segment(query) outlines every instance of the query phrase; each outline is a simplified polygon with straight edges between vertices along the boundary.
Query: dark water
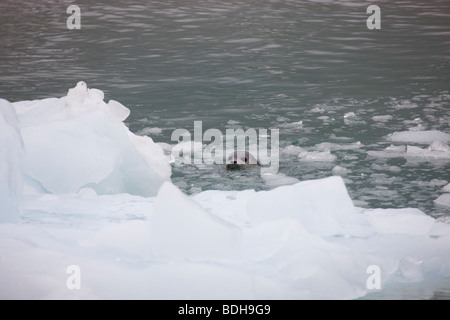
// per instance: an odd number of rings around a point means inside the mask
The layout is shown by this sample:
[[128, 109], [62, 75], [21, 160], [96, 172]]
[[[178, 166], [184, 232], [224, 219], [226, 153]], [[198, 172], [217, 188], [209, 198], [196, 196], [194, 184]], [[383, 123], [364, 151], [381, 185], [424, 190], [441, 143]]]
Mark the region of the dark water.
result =
[[[133, 111], [127, 123], [133, 132], [151, 130], [154, 141], [170, 143], [173, 129], [186, 128], [192, 132], [194, 121], [203, 121], [203, 129], [216, 128], [224, 132], [228, 128], [278, 128], [280, 132], [280, 174], [303, 180], [330, 176], [337, 165], [347, 170], [344, 176], [351, 196], [357, 205], [376, 208], [417, 207], [436, 217], [450, 215], [450, 209], [436, 207], [433, 202], [441, 193], [442, 186], [450, 182], [450, 160], [414, 161], [404, 158], [380, 158], [368, 156], [368, 151], [382, 150], [390, 145], [385, 135], [419, 126], [424, 129], [450, 132], [450, 2], [446, 0], [377, 1], [382, 17], [381, 30], [369, 30], [366, 26], [368, 3], [360, 1], [287, 1], [252, 0], [232, 1], [117, 1], [75, 1], [81, 10], [81, 30], [68, 30], [66, 9], [72, 1], [45, 1], [1, 0], [0, 8], [0, 97], [13, 101], [62, 96], [81, 79], [89, 86], [103, 90], [107, 99], [119, 100]], [[173, 181], [188, 194], [210, 189], [268, 189], [274, 187], [252, 172], [226, 172], [222, 166], [173, 166]], [[424, 294], [420, 286], [402, 287], [367, 296], [370, 298], [418, 298], [429, 296], [440, 299], [449, 297], [447, 285], [433, 286], [430, 294]], [[332, 162], [300, 162], [296, 146], [315, 152], [326, 146], [337, 158]]]

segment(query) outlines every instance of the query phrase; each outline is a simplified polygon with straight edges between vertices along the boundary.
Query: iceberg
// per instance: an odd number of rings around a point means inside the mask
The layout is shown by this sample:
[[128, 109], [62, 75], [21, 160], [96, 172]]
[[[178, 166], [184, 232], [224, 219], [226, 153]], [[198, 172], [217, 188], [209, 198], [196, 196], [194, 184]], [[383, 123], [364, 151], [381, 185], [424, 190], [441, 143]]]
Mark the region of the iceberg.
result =
[[155, 195], [163, 182], [170, 179], [171, 169], [165, 158], [162, 148], [149, 137], [137, 136], [130, 132], [123, 122], [129, 116], [129, 110], [114, 99], [105, 104], [103, 91], [88, 88], [84, 82], [79, 82], [75, 88], [69, 90], [66, 97], [13, 103], [22, 124], [22, 131], [26, 152], [24, 163], [24, 172], [27, 179], [47, 192], [58, 194], [76, 192], [85, 187], [93, 188], [98, 194], [110, 194], [127, 193], [145, 196]]
[[420, 235], [425, 235], [429, 233], [434, 225], [435, 220], [417, 209], [377, 209], [373, 210], [367, 210], [366, 214], [371, 224], [378, 234], [397, 234]]

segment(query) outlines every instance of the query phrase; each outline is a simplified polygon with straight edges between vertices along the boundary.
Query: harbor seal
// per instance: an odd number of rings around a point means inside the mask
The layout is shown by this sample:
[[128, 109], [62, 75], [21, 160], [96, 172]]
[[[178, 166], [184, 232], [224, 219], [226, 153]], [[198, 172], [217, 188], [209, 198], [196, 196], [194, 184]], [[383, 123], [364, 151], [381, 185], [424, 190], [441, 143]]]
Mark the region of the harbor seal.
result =
[[225, 166], [227, 170], [237, 170], [258, 166], [260, 166], [260, 162], [252, 156], [249, 152], [245, 151], [234, 151], [233, 153], [228, 156]]

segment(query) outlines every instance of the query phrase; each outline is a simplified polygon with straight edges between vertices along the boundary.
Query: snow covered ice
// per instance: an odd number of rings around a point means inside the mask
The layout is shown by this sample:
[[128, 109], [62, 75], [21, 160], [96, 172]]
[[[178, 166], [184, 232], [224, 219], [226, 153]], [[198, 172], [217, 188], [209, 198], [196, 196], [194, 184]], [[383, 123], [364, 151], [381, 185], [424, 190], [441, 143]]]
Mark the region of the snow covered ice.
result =
[[[380, 270], [381, 289], [395, 283], [413, 283], [435, 279], [449, 280], [450, 274], [450, 225], [443, 220], [437, 220], [414, 208], [394, 209], [362, 209], [355, 206], [341, 177], [335, 176], [317, 180], [299, 181], [282, 175], [264, 178], [273, 183], [274, 189], [267, 191], [204, 191], [193, 196], [187, 196], [171, 183], [169, 160], [159, 144], [155, 144], [151, 138], [133, 135], [123, 123], [130, 111], [117, 101], [104, 102], [104, 93], [81, 82], [64, 97], [12, 103], [0, 100], [0, 175], [0, 299], [337, 299], [351, 299], [361, 297], [375, 290], [367, 286], [368, 267], [377, 266]], [[72, 289], [67, 285], [68, 267], [76, 265], [81, 270], [80, 289]], [[329, 162], [330, 146], [303, 154], [313, 161], [323, 160], [321, 151]], [[444, 140], [441, 144], [434, 144], [431, 151], [446, 152]], [[394, 152], [408, 153], [404, 147]], [[290, 184], [280, 186], [279, 179]], [[288, 152], [300, 153], [297, 149]]]

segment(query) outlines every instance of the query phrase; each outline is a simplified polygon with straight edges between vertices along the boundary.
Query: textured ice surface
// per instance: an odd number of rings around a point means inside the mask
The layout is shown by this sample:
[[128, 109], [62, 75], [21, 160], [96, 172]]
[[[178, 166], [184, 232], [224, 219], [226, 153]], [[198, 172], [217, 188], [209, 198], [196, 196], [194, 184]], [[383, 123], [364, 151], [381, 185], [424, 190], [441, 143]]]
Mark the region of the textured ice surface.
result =
[[23, 181], [22, 170], [22, 158], [23, 154], [22, 141], [20, 130], [20, 126], [13, 106], [6, 100], [0, 98], [0, 222], [15, 221], [19, 220], [20, 210], [19, 205], [22, 192], [22, 185]]
[[14, 103], [22, 123], [22, 133], [26, 150], [24, 169], [26, 175], [45, 190], [52, 193], [65, 193], [76, 192], [81, 188], [88, 186], [100, 194], [130, 193], [140, 195], [155, 195], [161, 184], [169, 179], [171, 170], [161, 147], [155, 144], [151, 138], [138, 136], [130, 132], [123, 122], [129, 114], [129, 110], [118, 102], [112, 100], [107, 103], [103, 102], [103, 92], [96, 89], [88, 89], [84, 82], [79, 82], [75, 88], [70, 89], [67, 96], [59, 99], [48, 99]]
[[369, 235], [371, 232], [371, 228], [360, 215], [356, 214], [356, 210], [348, 194], [343, 181], [341, 177], [331, 177], [321, 180], [300, 182], [292, 186], [283, 186], [271, 191], [261, 191], [249, 201], [248, 210], [252, 222], [256, 223], [283, 218], [291, 218], [299, 221], [303, 228], [311, 233], [323, 236], [353, 234], [353, 232], [360, 234]]
[[446, 159], [450, 159], [450, 147], [446, 144], [440, 141], [434, 141], [426, 148], [422, 148], [417, 146], [409, 145], [402, 145], [398, 146], [392, 145], [384, 149], [379, 151], [371, 150], [367, 152], [370, 156], [382, 158], [399, 158], [404, 157], [408, 159], [412, 159], [421, 161]]
[[310, 162], [333, 162], [338, 158], [333, 154], [331, 153], [329, 149], [325, 149], [322, 151], [302, 151], [298, 154], [299, 160], [299, 161]]
[[446, 185], [442, 188], [443, 191], [446, 192], [450, 193], [450, 183]]
[[[0, 250], [2, 257], [0, 268], [0, 298], [59, 298], [66, 299], [91, 298], [114, 299], [123, 298], [160, 299], [348, 299], [362, 296], [371, 291], [367, 286], [368, 277], [367, 268], [375, 265], [381, 269], [381, 288], [398, 283], [411, 283], [450, 277], [450, 225], [427, 216], [417, 209], [355, 209], [340, 176], [325, 179], [306, 181], [268, 191], [206, 191], [191, 197], [185, 195], [169, 182], [164, 183], [157, 197], [148, 198], [129, 195], [97, 195], [93, 190], [85, 189], [74, 195], [28, 195], [23, 203], [24, 215], [22, 224], [0, 224]], [[69, 290], [66, 285], [69, 275], [66, 270], [69, 265], [78, 265], [81, 271], [81, 290]]]
[[407, 143], [430, 144], [436, 141], [440, 141], [446, 143], [450, 142], [450, 134], [440, 131], [434, 130], [429, 131], [409, 131], [395, 132], [387, 137], [388, 139], [395, 142]]
[[435, 198], [434, 203], [439, 206], [448, 207], [450, 207], [450, 193], [445, 193], [441, 195], [436, 199]]
[[397, 234], [420, 235], [428, 235], [436, 220], [417, 209], [376, 209], [371, 211], [368, 210], [367, 215], [371, 224], [375, 229], [378, 234]]
[[197, 203], [185, 195], [175, 186], [167, 181], [161, 188], [156, 199], [154, 211], [152, 219], [152, 228], [151, 232], [152, 240], [152, 244], [156, 253], [162, 256], [166, 256], [172, 258], [196, 260], [231, 260], [239, 258], [241, 254], [240, 250], [241, 232], [239, 228], [208, 212]]

